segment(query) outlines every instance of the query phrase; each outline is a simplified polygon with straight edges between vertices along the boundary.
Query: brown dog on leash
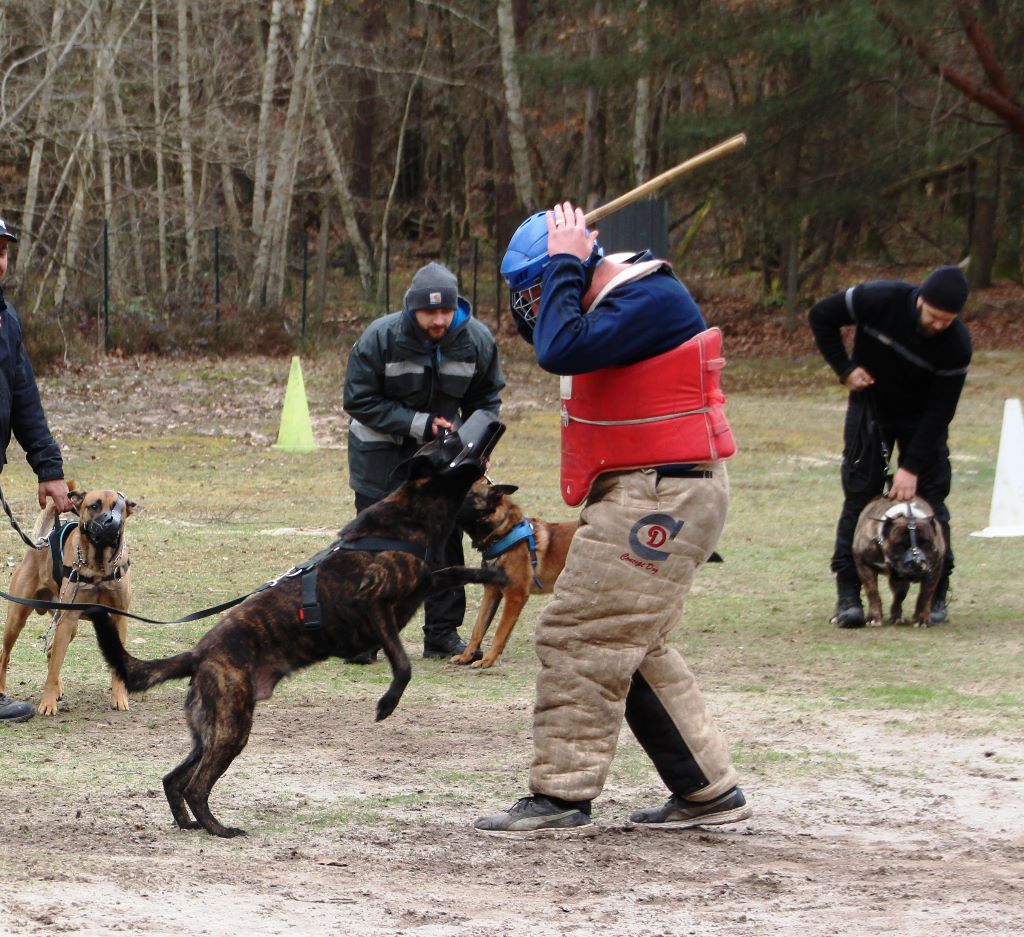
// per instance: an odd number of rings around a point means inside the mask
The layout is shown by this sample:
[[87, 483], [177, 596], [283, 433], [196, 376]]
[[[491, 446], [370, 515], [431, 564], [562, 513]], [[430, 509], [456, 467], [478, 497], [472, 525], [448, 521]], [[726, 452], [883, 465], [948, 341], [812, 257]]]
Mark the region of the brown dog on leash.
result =
[[[124, 525], [137, 505], [119, 492], [108, 490], [70, 490], [69, 495], [79, 517], [51, 535], [61, 543], [51, 542], [50, 549], [29, 549], [15, 570], [10, 587], [11, 595], [38, 600], [83, 603], [94, 602], [127, 611], [131, 600], [131, 571]], [[47, 644], [47, 676], [38, 710], [41, 715], [55, 715], [64, 692], [60, 672], [68, 647], [78, 632], [80, 611], [57, 610]], [[11, 653], [32, 609], [9, 601], [0, 657], [0, 693], [4, 692]], [[51, 500], [35, 521], [32, 538], [38, 542], [52, 533], [57, 514]], [[111, 681], [111, 707], [117, 710], [129, 709], [127, 693], [122, 680], [115, 673]], [[128, 623], [123, 616], [116, 616], [116, 628], [123, 643]]]
[[883, 621], [883, 610], [877, 582], [879, 573], [887, 573], [892, 593], [892, 602], [889, 618], [891, 624], [904, 623], [902, 604], [912, 583], [920, 583], [912, 624], [917, 627], [930, 627], [933, 598], [944, 569], [945, 539], [942, 528], [928, 503], [917, 497], [905, 502], [894, 502], [883, 495], [871, 500], [861, 512], [854, 534], [853, 547], [854, 562], [868, 601], [867, 626], [880, 626]]
[[399, 633], [429, 593], [469, 583], [500, 582], [502, 571], [460, 567], [432, 570], [430, 563], [452, 530], [458, 508], [505, 427], [492, 414], [477, 410], [459, 430], [423, 446], [406, 465], [406, 481], [389, 496], [364, 510], [338, 534], [341, 539], [304, 564], [265, 586], [230, 611], [190, 650], [163, 660], [141, 661], [127, 654], [107, 612], [90, 612], [103, 655], [133, 693], [171, 679], [191, 678], [185, 709], [194, 745], [185, 759], [162, 779], [175, 822], [183, 829], [204, 828], [213, 835], [230, 838], [245, 831], [224, 826], [213, 816], [208, 803], [212, 787], [247, 744], [257, 701], [269, 699], [277, 683], [289, 674], [331, 657], [350, 657], [363, 651], [383, 648], [392, 668], [392, 682], [377, 704], [376, 717], [379, 722], [394, 711], [412, 675]]
[[[578, 527], [576, 522], [550, 523], [537, 518], [525, 518], [520, 508], [509, 496], [519, 489], [514, 485], [492, 485], [482, 478], [473, 485], [459, 513], [459, 522], [470, 536], [473, 546], [483, 554], [484, 567], [501, 569], [508, 577], [507, 585], [486, 585], [472, 634], [464, 652], [452, 658], [452, 662], [482, 668], [490, 668], [502, 653], [530, 594], [549, 594], [563, 568], [572, 538]], [[489, 650], [480, 660], [473, 661], [502, 599], [504, 603], [498, 627]]]

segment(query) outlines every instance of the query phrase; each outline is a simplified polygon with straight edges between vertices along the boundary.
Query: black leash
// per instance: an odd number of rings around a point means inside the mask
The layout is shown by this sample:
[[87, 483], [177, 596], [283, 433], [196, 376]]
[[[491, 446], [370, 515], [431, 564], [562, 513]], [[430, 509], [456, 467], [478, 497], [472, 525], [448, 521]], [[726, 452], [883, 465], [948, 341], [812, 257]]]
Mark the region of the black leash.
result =
[[[1, 487], [0, 488], [0, 504], [2, 504], [3, 509], [9, 519], [10, 525], [16, 532], [27, 546], [35, 550], [42, 550], [48, 548], [47, 540], [33, 541], [27, 536], [15, 518]], [[55, 521], [59, 523], [60, 512], [57, 512]]]
[[285, 580], [299, 576], [303, 577], [302, 588], [302, 610], [300, 617], [311, 630], [319, 627], [320, 619], [319, 608], [316, 602], [316, 567], [331, 554], [339, 550], [366, 552], [380, 552], [389, 551], [408, 552], [423, 560], [425, 550], [412, 542], [370, 537], [352, 541], [337, 541], [304, 564], [293, 567], [281, 576], [266, 582], [248, 593], [208, 608], [171, 620], [154, 619], [127, 611], [98, 603], [70, 603], [32, 599], [12, 595], [0, 589], [0, 597], [30, 608], [42, 610], [63, 610], [89, 612], [103, 611], [148, 623], [161, 625], [185, 623], [203, 619], [227, 610], [240, 604], [250, 597], [268, 589]]

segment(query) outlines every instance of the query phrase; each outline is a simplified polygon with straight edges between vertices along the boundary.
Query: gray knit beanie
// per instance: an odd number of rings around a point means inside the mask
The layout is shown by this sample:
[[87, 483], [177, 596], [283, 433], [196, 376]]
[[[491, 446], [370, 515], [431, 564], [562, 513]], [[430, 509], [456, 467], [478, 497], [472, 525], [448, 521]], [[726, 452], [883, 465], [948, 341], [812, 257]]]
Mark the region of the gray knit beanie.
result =
[[404, 298], [404, 308], [407, 313], [419, 310], [448, 309], [457, 309], [458, 291], [458, 281], [456, 276], [442, 264], [432, 261], [417, 271]]
[[968, 282], [962, 270], [956, 266], [949, 265], [936, 268], [921, 285], [920, 295], [929, 306], [945, 312], [959, 314], [965, 305], [969, 292]]

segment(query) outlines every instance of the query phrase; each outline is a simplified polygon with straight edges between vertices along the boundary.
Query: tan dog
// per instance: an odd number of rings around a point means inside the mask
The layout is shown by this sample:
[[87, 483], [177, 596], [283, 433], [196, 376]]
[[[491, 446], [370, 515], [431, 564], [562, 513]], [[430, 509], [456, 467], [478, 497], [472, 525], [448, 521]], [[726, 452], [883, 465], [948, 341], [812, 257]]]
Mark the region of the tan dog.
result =
[[[553, 591], [555, 582], [563, 568], [572, 538], [578, 527], [576, 522], [550, 523], [537, 518], [525, 518], [520, 508], [509, 496], [519, 489], [514, 485], [492, 485], [482, 478], [473, 485], [460, 510], [459, 521], [470, 537], [474, 547], [483, 553], [485, 568], [498, 568], [504, 571], [509, 580], [506, 586], [487, 584], [470, 640], [465, 651], [450, 660], [454, 663], [482, 668], [490, 668], [502, 653], [530, 594], [547, 594]], [[499, 624], [490, 648], [480, 661], [473, 660], [503, 598], [504, 604]], [[527, 523], [532, 526], [533, 551], [529, 541]]]
[[[68, 493], [79, 515], [79, 522], [65, 534], [58, 556], [63, 569], [60, 582], [56, 581], [52, 549], [29, 549], [13, 574], [10, 590], [11, 595], [40, 600], [83, 603], [94, 602], [127, 611], [131, 600], [131, 573], [124, 524], [137, 505], [118, 492], [109, 490], [82, 491], [73, 490]], [[42, 715], [55, 715], [64, 692], [60, 672], [69, 644], [77, 634], [80, 612], [57, 611], [47, 645], [47, 678], [37, 711]], [[4, 692], [11, 652], [25, 624], [31, 608], [9, 601], [0, 660], [0, 692]], [[38, 540], [49, 535], [54, 526], [55, 510], [50, 500], [35, 522], [31, 539]], [[113, 674], [111, 682], [111, 707], [118, 710], [129, 709], [127, 693], [121, 678]], [[117, 628], [123, 643], [128, 623], [123, 616], [115, 616]]]

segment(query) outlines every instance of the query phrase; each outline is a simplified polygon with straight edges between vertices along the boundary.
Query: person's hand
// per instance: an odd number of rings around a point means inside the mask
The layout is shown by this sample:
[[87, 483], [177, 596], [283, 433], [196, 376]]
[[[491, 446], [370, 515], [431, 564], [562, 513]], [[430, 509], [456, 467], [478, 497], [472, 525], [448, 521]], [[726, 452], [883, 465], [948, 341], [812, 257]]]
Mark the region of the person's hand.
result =
[[438, 416], [433, 419], [431, 426], [432, 434], [434, 438], [441, 436], [444, 431], [452, 431], [453, 425], [448, 419]]
[[862, 367], [857, 366], [847, 376], [844, 381], [844, 385], [851, 391], [862, 391], [874, 384], [874, 378]]
[[890, 491], [888, 495], [889, 499], [896, 501], [908, 501], [914, 498], [916, 494], [918, 478], [916, 474], [912, 473], [905, 469], [899, 468], [895, 473]]
[[56, 479], [38, 483], [38, 502], [41, 509], [45, 508], [47, 497], [52, 498], [58, 512], [72, 511], [74, 506], [69, 497], [69, 487], [64, 479]]
[[585, 212], [580, 208], [575, 208], [567, 201], [560, 205], [555, 205], [552, 211], [546, 213], [548, 236], [548, 254], [552, 256], [559, 254], [570, 254], [577, 257], [582, 263], [590, 257], [599, 233], [595, 230], [588, 233], [585, 224]]

